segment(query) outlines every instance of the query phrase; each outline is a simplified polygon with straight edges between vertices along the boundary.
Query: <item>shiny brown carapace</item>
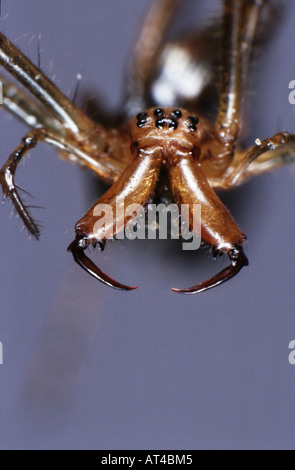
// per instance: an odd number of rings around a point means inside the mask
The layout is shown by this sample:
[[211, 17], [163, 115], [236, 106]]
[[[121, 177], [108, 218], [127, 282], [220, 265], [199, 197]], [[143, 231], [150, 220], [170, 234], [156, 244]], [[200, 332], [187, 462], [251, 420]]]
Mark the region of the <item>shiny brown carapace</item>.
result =
[[[238, 144], [241, 128], [241, 112], [247, 74], [250, 67], [253, 49], [258, 38], [262, 42], [268, 22], [273, 21], [272, 1], [242, 0], [223, 0], [222, 20], [198, 33], [167, 44], [164, 39], [175, 12], [182, 6], [182, 0], [154, 0], [151, 5], [141, 26], [127, 83], [124, 120], [117, 126], [111, 129], [92, 120], [77, 107], [25, 56], [2, 34], [0, 34], [0, 63], [19, 83], [14, 85], [8, 77], [2, 77], [4, 106], [31, 128], [22, 141], [11, 154], [0, 173], [0, 180], [5, 198], [9, 197], [28, 230], [35, 238], [39, 238], [39, 229], [22, 200], [15, 179], [16, 168], [24, 156], [42, 140], [58, 148], [64, 158], [94, 171], [100, 179], [110, 184], [109, 188], [75, 225], [76, 236], [68, 248], [77, 263], [96, 279], [116, 289], [131, 290], [137, 288], [121, 284], [103, 273], [85, 253], [89, 244], [102, 250], [108, 239], [118, 235], [138, 215], [119, 209], [133, 205], [144, 207], [157, 196], [157, 200], [171, 200], [180, 208], [185, 204], [188, 208], [187, 221], [190, 231], [194, 230], [193, 218], [195, 204], [201, 205], [201, 241], [212, 249], [213, 254], [224, 253], [229, 257], [229, 265], [210, 279], [186, 289], [172, 288], [174, 292], [188, 294], [198, 293], [219, 285], [236, 275], [248, 262], [244, 249], [246, 238], [215, 191], [236, 187], [253, 176], [275, 169], [295, 158], [295, 136], [284, 131], [245, 150]], [[101, 225], [101, 206], [110, 209], [112, 215]], [[205, 103], [217, 106], [212, 120], [212, 109], [206, 112]], [[195, 82], [186, 80], [186, 72], [194, 77]], [[180, 71], [183, 63], [188, 64], [181, 78]], [[171, 85], [175, 76], [179, 77], [177, 87]], [[178, 74], [171, 72], [171, 63]], [[214, 67], [219, 73], [212, 74]]]

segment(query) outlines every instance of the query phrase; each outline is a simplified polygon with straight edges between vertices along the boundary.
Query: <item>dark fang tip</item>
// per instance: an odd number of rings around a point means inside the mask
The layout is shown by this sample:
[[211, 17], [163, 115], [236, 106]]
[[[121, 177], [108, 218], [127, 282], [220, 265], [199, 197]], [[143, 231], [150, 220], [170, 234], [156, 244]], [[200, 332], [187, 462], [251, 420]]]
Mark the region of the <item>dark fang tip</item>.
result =
[[126, 291], [133, 290], [137, 288], [136, 286], [127, 286], [119, 283], [105, 274], [85, 255], [84, 251], [87, 246], [84, 242], [83, 244], [83, 239], [78, 235], [75, 240], [70, 244], [67, 250], [68, 252], [72, 252], [74, 259], [85, 271], [98, 280], [103, 283], [113, 288]]
[[226, 268], [219, 273], [214, 276], [210, 279], [200, 284], [191, 287], [186, 289], [182, 289], [170, 288], [173, 292], [185, 294], [194, 294], [199, 293], [217, 286], [225, 282], [233, 277], [245, 266], [249, 264], [248, 260], [244, 253], [241, 247], [233, 250], [229, 253], [229, 257], [231, 261], [231, 265]]
[[154, 116], [163, 116], [164, 112], [162, 108], [158, 108], [154, 110]]

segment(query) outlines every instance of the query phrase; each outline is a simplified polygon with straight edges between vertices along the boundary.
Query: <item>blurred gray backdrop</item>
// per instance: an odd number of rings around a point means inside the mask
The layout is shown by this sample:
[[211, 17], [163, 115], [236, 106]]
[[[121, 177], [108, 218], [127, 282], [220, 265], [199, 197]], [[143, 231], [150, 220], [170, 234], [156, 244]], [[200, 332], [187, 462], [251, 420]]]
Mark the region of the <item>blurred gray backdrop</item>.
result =
[[[96, 260], [108, 273], [120, 281], [139, 286], [136, 292], [119, 292], [103, 286], [79, 269], [65, 249], [74, 236], [74, 224], [98, 197], [103, 187], [95, 189], [91, 175], [58, 158], [54, 149], [40, 143], [19, 170], [16, 182], [34, 195], [33, 203], [45, 207], [33, 211], [44, 225], [40, 242], [29, 239], [11, 210], [9, 201], [1, 207], [0, 254], [0, 340], [3, 344], [4, 362], [0, 367], [0, 449], [294, 449], [295, 413], [295, 367], [288, 362], [289, 342], [295, 340], [294, 273], [295, 199], [294, 166], [256, 179], [226, 197], [228, 206], [248, 238], [246, 251], [251, 263], [235, 279], [209, 292], [193, 296], [181, 296], [170, 292], [170, 286], [185, 287], [204, 280], [221, 268], [221, 261], [211, 262], [205, 252], [203, 256], [182, 251], [178, 243], [170, 241], [111, 242], [104, 253], [97, 255]], [[121, 104], [125, 71], [129, 62], [132, 45], [149, 0], [42, 0], [2, 0], [1, 30], [36, 63], [39, 34], [42, 68], [66, 94], [73, 97], [77, 73], [83, 75], [77, 103], [93, 95], [107, 112], [116, 111]], [[295, 131], [295, 107], [288, 103], [288, 83], [294, 79], [295, 4], [290, 0], [281, 2], [285, 10], [281, 25], [273, 28], [274, 40], [257, 62], [248, 99], [247, 142], [265, 138], [281, 130]], [[3, 163], [25, 133], [26, 128], [3, 110], [0, 114], [0, 150]], [[217, 2], [187, 0], [175, 26], [181, 31], [198, 23], [207, 10], [212, 17]]]

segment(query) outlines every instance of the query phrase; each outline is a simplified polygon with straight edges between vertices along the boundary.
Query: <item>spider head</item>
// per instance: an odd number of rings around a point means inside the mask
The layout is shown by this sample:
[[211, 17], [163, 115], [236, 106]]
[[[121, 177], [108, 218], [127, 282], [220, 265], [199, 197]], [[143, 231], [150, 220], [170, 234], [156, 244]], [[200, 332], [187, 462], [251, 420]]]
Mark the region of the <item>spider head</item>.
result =
[[198, 129], [199, 119], [185, 110], [176, 108], [156, 108], [151, 108], [140, 113], [136, 117], [132, 122], [131, 133], [132, 142], [137, 142], [141, 148], [155, 145], [159, 146], [165, 150], [175, 146], [187, 150], [192, 148], [198, 146], [200, 139], [200, 133]]

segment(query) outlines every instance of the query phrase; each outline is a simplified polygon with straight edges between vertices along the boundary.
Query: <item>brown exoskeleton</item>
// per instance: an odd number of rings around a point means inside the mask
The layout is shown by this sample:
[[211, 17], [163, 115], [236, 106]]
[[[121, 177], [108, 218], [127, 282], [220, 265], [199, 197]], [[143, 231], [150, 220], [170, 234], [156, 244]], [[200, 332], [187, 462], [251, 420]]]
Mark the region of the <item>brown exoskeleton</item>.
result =
[[[197, 293], [218, 285], [236, 275], [248, 262], [243, 250], [246, 238], [214, 191], [233, 188], [251, 177], [276, 168], [287, 162], [294, 151], [295, 136], [287, 133], [280, 133], [257, 144], [245, 151], [237, 146], [241, 128], [241, 108], [244, 85], [251, 58], [251, 53], [260, 19], [269, 2], [254, 0], [224, 0], [221, 55], [222, 66], [218, 110], [215, 122], [211, 123], [197, 108], [192, 112], [175, 105], [143, 107], [148, 102], [147, 95], [163, 47], [162, 38], [174, 11], [181, 4], [181, 0], [156, 0], [152, 5], [141, 30], [130, 75], [126, 105], [126, 115], [132, 116], [117, 128], [108, 129], [90, 119], [55, 87], [53, 83], [36, 67], [4, 36], [0, 34], [0, 62], [38, 101], [32, 101], [27, 93], [17, 88], [7, 80], [3, 81], [4, 105], [29, 125], [32, 129], [10, 156], [0, 173], [0, 180], [5, 198], [9, 196], [28, 230], [38, 239], [39, 229], [23, 203], [13, 179], [17, 166], [26, 153], [42, 140], [55, 146], [70, 160], [92, 169], [100, 178], [111, 184], [110, 188], [89, 210], [76, 225], [76, 238], [68, 248], [79, 265], [97, 279], [114, 288], [129, 290], [134, 288], [120, 284], [107, 276], [86, 256], [85, 250], [90, 244], [102, 247], [109, 235], [116, 235], [117, 227], [123, 228], [130, 220], [124, 217], [118, 224], [118, 214], [103, 231], [97, 228], [98, 215], [96, 209], [98, 205], [109, 204], [116, 216], [116, 202], [121, 200], [126, 206], [132, 203], [144, 205], [152, 198], [157, 187], [160, 196], [164, 189], [161, 178], [168, 176], [171, 195], [178, 205], [187, 204], [190, 208], [188, 222], [192, 230], [193, 204], [201, 204], [202, 213], [201, 226], [201, 240], [212, 247], [214, 253], [221, 252], [227, 254], [230, 260], [230, 265], [211, 279], [187, 289], [172, 289], [182, 293]], [[206, 80], [199, 91], [199, 96], [206, 92]]]

